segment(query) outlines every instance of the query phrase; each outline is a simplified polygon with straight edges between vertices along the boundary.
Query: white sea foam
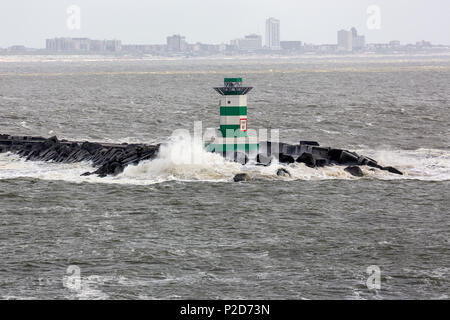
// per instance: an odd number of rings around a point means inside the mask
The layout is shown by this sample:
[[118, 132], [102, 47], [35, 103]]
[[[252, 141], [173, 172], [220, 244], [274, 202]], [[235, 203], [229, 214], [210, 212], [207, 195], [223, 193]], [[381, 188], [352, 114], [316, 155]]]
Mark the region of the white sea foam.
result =
[[235, 174], [240, 172], [243, 168], [239, 163], [230, 162], [225, 160], [222, 156], [205, 151], [201, 143], [197, 143], [187, 138], [169, 142], [169, 144], [161, 146], [158, 158], [151, 161], [145, 161], [135, 166], [128, 166], [125, 170], [119, 177], [130, 180], [153, 181], [182, 180], [189, 180], [220, 181], [232, 179]]
[[[322, 168], [310, 168], [302, 164], [281, 165], [275, 160], [267, 167], [255, 165], [254, 161], [244, 166], [238, 163], [226, 161], [222, 156], [204, 151], [201, 143], [181, 138], [162, 146], [158, 157], [151, 161], [144, 161], [136, 165], [126, 167], [123, 173], [115, 177], [100, 178], [94, 175], [85, 177], [79, 176], [84, 172], [96, 170], [89, 163], [85, 162], [73, 164], [66, 164], [25, 161], [15, 154], [7, 153], [0, 154], [0, 179], [31, 178], [47, 180], [61, 180], [77, 183], [89, 182], [94, 183], [110, 183], [144, 185], [159, 183], [167, 181], [210, 181], [215, 182], [232, 181], [233, 176], [238, 173], [246, 172], [255, 180], [282, 180], [289, 181], [294, 180], [361, 179], [352, 176], [344, 170], [345, 166], [330, 166]], [[362, 167], [366, 179], [381, 179], [385, 180], [404, 179], [414, 179], [428, 181], [445, 181], [450, 179], [450, 151], [430, 149], [420, 149], [416, 150], [358, 150], [358, 152], [376, 159], [382, 165], [395, 167], [404, 172], [403, 176], [392, 174], [388, 172], [368, 167]], [[276, 172], [279, 167], [284, 167], [291, 173], [292, 177], [277, 177]]]
[[[450, 151], [446, 150], [430, 149], [421, 148], [416, 150], [358, 150], [359, 153], [369, 156], [378, 161], [381, 166], [392, 166], [401, 170], [406, 175], [397, 177], [405, 179], [412, 179], [434, 181], [444, 181], [450, 179]], [[389, 179], [393, 178], [391, 174], [387, 173], [379, 178]]]

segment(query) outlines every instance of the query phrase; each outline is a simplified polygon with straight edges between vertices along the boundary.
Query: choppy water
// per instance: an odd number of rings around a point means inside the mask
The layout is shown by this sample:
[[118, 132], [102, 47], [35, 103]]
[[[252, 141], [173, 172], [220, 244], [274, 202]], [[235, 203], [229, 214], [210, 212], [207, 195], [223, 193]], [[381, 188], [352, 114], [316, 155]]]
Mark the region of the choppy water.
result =
[[[217, 94], [210, 87], [221, 84], [223, 76], [243, 76], [245, 83], [255, 87], [249, 97], [249, 128], [280, 128], [281, 141], [316, 140], [322, 144], [354, 150], [405, 171], [404, 177], [364, 168], [365, 178], [352, 178], [339, 166], [313, 170], [302, 165], [289, 166], [292, 178], [280, 178], [275, 175], [278, 163], [266, 168], [225, 162], [221, 157], [201, 152], [197, 146], [173, 143], [164, 149], [159, 159], [129, 167], [118, 177], [80, 177], [81, 173], [92, 169], [89, 163], [61, 164], [26, 162], [11, 154], [0, 154], [0, 298], [286, 298], [293, 299], [342, 298], [450, 298], [450, 221], [449, 217], [450, 155], [449, 107], [450, 101], [450, 57], [335, 57], [276, 59], [150, 60], [95, 57], [0, 57], [0, 133], [40, 135], [80, 140], [157, 143], [165, 141], [175, 128], [193, 130], [193, 121], [203, 120], [204, 128], [218, 126]], [[366, 267], [377, 264], [381, 270], [381, 290], [367, 290]], [[80, 267], [80, 287], [64, 286], [67, 268], [72, 265]], [[232, 183], [233, 174], [246, 171], [255, 179], [247, 183]], [[201, 161], [194, 163], [183, 161], [200, 154]]]

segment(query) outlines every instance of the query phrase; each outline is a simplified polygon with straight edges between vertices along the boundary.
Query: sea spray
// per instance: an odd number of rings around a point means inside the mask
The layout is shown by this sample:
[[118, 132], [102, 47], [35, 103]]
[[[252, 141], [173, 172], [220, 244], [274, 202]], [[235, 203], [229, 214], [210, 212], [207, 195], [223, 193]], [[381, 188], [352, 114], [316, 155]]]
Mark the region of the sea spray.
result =
[[228, 161], [218, 154], [207, 152], [204, 147], [202, 140], [193, 138], [187, 133], [178, 132], [178, 134], [172, 136], [168, 143], [161, 145], [158, 157], [151, 161], [145, 161], [135, 166], [130, 166], [125, 169], [121, 176], [128, 178], [163, 181], [166, 180], [203, 180], [207, 181], [224, 180], [229, 180], [242, 169], [242, 165], [238, 163]]

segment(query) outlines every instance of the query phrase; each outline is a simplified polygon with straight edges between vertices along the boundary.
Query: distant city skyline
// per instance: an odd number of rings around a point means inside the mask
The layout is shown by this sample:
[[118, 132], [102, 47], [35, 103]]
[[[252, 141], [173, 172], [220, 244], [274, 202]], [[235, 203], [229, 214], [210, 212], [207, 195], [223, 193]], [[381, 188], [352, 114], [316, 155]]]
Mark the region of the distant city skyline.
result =
[[279, 41], [280, 21], [272, 17], [266, 20], [266, 44], [262, 46], [262, 36], [254, 34], [247, 35], [243, 38], [231, 40], [229, 44], [189, 43], [184, 36], [179, 34], [166, 37], [166, 44], [122, 44], [121, 40], [114, 39], [110, 40], [104, 40], [84, 38], [69, 38], [65, 37], [46, 39], [46, 49], [31, 49], [19, 45], [0, 50], [0, 54], [23, 53], [52, 54], [64, 52], [66, 54], [76, 53], [115, 54], [149, 54], [159, 56], [197, 56], [220, 55], [261, 54], [326, 54], [371, 53], [439, 53], [450, 51], [450, 46], [434, 45], [428, 41], [419, 41], [414, 44], [403, 44], [397, 40], [386, 43], [366, 43], [364, 35], [358, 33], [357, 29], [353, 27], [349, 30], [344, 29], [337, 31], [337, 44], [308, 44], [301, 41]]
[[[430, 41], [435, 44], [450, 44], [450, 20], [446, 17], [450, 11], [450, 1], [446, 0], [399, 0], [395, 1], [379, 0], [344, 0], [340, 1], [324, 0], [319, 3], [312, 1], [276, 0], [228, 0], [227, 7], [239, 7], [239, 10], [224, 12], [223, 2], [212, 0], [204, 1], [156, 0], [149, 2], [134, 0], [114, 2], [103, 0], [92, 1], [84, 0], [43, 0], [36, 2], [21, 0], [3, 0], [0, 4], [0, 47], [4, 48], [15, 45], [22, 45], [33, 48], [44, 48], [46, 39], [56, 37], [85, 37], [95, 39], [119, 39], [126, 44], [165, 44], [167, 35], [182, 34], [188, 42], [215, 43], [213, 44], [228, 43], [234, 39], [242, 39], [247, 35], [253, 34], [262, 35], [265, 44], [265, 35], [266, 19], [273, 16], [281, 21], [280, 41], [301, 41], [305, 43], [326, 44], [336, 43], [336, 31], [353, 27], [364, 34], [368, 43], [386, 43], [396, 40], [406, 43], [415, 43], [422, 40]], [[70, 29], [67, 25], [68, 14], [67, 9], [72, 5], [78, 6], [80, 10], [80, 29]], [[370, 29], [367, 23], [370, 16], [366, 10], [372, 5], [376, 5], [380, 10], [380, 29]]]
[[[167, 36], [165, 44], [124, 44], [118, 39], [92, 39], [85, 37], [59, 37], [46, 39], [46, 49], [27, 48], [22, 45], [15, 45], [4, 49], [0, 48], [0, 53], [5, 54], [26, 53], [43, 53], [52, 54], [64, 52], [68, 54], [72, 53], [141, 54], [149, 54], [159, 56], [194, 56], [250, 54], [271, 54], [275, 53], [284, 54], [327, 54], [370, 53], [416, 53], [423, 52], [432, 53], [448, 51], [450, 46], [444, 45], [434, 45], [429, 41], [418, 41], [414, 44], [403, 44], [397, 40], [392, 40], [387, 43], [366, 43], [365, 35], [359, 34], [357, 29], [353, 26], [350, 30], [342, 29], [337, 31], [337, 40], [335, 44], [322, 44], [306, 43], [296, 40], [280, 41], [281, 28], [280, 20], [273, 17], [268, 17], [265, 24], [265, 45], [263, 45], [262, 35], [250, 34], [238, 39], [233, 39], [226, 43], [216, 44], [195, 42], [189, 43], [184, 35], [178, 34]], [[79, 19], [74, 19], [68, 22], [74, 25], [79, 25]], [[376, 26], [380, 21], [373, 20], [369, 22]], [[71, 6], [70, 10], [75, 12], [80, 10]]]

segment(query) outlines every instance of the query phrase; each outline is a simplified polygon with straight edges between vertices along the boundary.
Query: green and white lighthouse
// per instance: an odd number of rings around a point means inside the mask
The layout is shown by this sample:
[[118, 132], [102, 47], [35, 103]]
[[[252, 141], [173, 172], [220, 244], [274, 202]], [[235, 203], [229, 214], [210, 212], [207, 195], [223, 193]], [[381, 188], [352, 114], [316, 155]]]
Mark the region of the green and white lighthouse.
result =
[[247, 93], [251, 91], [252, 87], [246, 87], [242, 86], [242, 78], [224, 78], [224, 87], [217, 87], [213, 88], [221, 95], [219, 106], [220, 106], [220, 129], [217, 134], [207, 146], [208, 151], [220, 153], [224, 155], [236, 152], [242, 152], [248, 154], [256, 154], [259, 147], [256, 137], [247, 136]]

